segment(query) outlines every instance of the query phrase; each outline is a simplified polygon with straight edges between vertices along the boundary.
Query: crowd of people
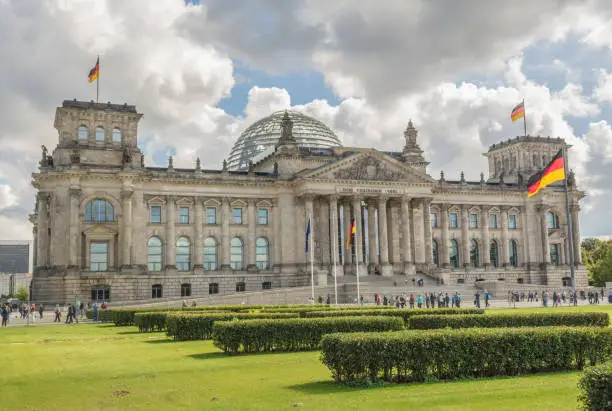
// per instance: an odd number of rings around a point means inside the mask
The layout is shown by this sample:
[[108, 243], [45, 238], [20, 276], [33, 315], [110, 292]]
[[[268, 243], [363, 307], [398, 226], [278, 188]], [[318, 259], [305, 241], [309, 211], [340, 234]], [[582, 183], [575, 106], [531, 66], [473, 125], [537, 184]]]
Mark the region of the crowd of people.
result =
[[[34, 323], [43, 319], [45, 311], [45, 307], [43, 303], [21, 303], [16, 308], [7, 302], [0, 306], [0, 316], [2, 320], [1, 326], [6, 328], [9, 324], [11, 319], [11, 315], [15, 314], [14, 318], [28, 321]], [[95, 302], [86, 304], [82, 302], [78, 304], [72, 304], [62, 307], [57, 303], [53, 310], [54, 316], [53, 322], [61, 323], [63, 314], [66, 313], [65, 324], [79, 323], [79, 318], [83, 319], [86, 315], [88, 308], [93, 310], [92, 319], [98, 322], [99, 310], [108, 308], [108, 302], [103, 302], [100, 306]]]
[[565, 304], [577, 304], [579, 300], [583, 302], [588, 300], [588, 304], [599, 304], [601, 298], [601, 301], [605, 301], [605, 289], [602, 287], [600, 291], [594, 290], [577, 290], [575, 296], [572, 290], [546, 290], [540, 293], [536, 291], [508, 291], [508, 300], [510, 304], [521, 302], [542, 302], [542, 305], [546, 307], [551, 305], [554, 307]]

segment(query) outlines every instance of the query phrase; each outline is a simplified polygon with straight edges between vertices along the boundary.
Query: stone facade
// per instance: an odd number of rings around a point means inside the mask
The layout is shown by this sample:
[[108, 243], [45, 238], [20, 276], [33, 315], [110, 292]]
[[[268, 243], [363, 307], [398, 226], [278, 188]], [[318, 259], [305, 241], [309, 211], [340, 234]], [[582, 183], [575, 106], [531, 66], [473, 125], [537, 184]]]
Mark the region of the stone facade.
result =
[[[116, 301], [140, 301], [158, 297], [197, 296], [310, 285], [310, 256], [305, 253], [305, 228], [310, 217], [314, 271], [320, 286], [335, 272], [341, 283], [358, 276], [424, 275], [442, 279], [446, 284], [491, 280], [560, 286], [569, 276], [569, 250], [563, 186], [550, 186], [528, 200], [523, 179], [505, 179], [497, 165], [503, 168], [507, 153], [522, 153], [526, 144], [545, 147], [538, 155], [539, 167], [565, 145], [563, 139], [519, 138], [490, 148], [491, 179], [478, 181], [435, 179], [426, 173], [427, 163], [417, 142], [417, 131], [411, 121], [405, 132], [406, 144], [402, 152], [383, 152], [373, 149], [338, 147], [314, 150], [297, 146], [291, 135], [292, 121], [284, 118], [276, 150], [242, 171], [229, 171], [226, 163], [218, 170], [201, 170], [199, 158], [193, 169], [174, 168], [171, 157], [167, 168], [146, 167], [137, 144], [137, 126], [141, 116], [133, 106], [66, 101], [57, 109], [55, 124], [60, 140], [51, 157], [44, 146], [39, 172], [33, 174], [33, 184], [38, 191], [35, 212], [30, 216], [34, 232], [34, 273], [32, 292], [35, 301], [65, 302], [95, 298]], [[584, 286], [587, 281], [579, 250], [579, 202], [583, 195], [572, 182], [570, 189], [577, 285]], [[516, 168], [508, 159], [509, 175], [530, 168], [519, 155]], [[350, 248], [346, 247], [349, 224], [354, 218], [357, 229]]]

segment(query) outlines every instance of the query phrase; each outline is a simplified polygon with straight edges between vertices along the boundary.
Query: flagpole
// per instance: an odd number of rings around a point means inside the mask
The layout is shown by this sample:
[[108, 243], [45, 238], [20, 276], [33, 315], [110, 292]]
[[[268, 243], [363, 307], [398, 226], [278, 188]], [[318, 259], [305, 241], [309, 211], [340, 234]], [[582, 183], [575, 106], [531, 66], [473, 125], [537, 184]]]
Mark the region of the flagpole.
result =
[[568, 179], [567, 152], [567, 147], [564, 143], [563, 150], [564, 178], [564, 186], [566, 207], [568, 238], [569, 257], [571, 281], [572, 282], [573, 302], [575, 306], [577, 303], [576, 289], [575, 278], [574, 256], [573, 235], [573, 224], [570, 209], [568, 188], [567, 177]]
[[524, 98], [523, 100], [523, 110], [524, 128], [524, 133], [525, 137], [527, 137], [526, 120], [526, 109], [524, 101]]
[[[357, 247], [361, 247], [361, 244], [358, 244], [357, 239], [357, 230], [355, 230], [355, 249], [356, 269], [357, 290], [357, 304], [360, 305], [360, 289], [359, 270], [359, 255]], [[357, 226], [356, 221], [355, 222], [355, 226]]]
[[311, 231], [309, 237], [309, 248], [311, 268], [311, 295], [313, 303], [315, 302], [314, 279], [314, 255], [313, 244], [312, 240], [314, 233], [314, 228], [312, 224], [312, 217], [313, 216], [309, 215], [309, 222]]
[[[334, 291], [335, 305], [338, 305], [337, 279], [337, 262], [338, 254], [337, 250], [338, 234], [337, 230], [332, 236], [332, 240], [333, 244], [332, 251], [334, 255], [333, 263], [334, 287]], [[334, 214], [334, 218], [338, 221], [337, 210]]]
[[99, 86], [100, 74], [99, 55], [97, 56], [98, 68], [98, 74], [96, 80], [96, 103], [100, 102], [99, 101]]

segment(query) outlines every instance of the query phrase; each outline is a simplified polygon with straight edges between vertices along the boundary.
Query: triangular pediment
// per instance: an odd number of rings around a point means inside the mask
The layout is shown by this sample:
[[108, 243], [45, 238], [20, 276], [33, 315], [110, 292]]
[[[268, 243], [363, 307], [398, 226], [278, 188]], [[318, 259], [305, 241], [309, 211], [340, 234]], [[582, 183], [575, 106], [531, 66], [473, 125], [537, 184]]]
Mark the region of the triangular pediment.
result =
[[306, 173], [302, 177], [308, 179], [347, 180], [358, 181], [372, 181], [422, 183], [431, 183], [435, 181], [432, 178], [389, 156], [374, 149], [358, 153]]
[[115, 229], [107, 227], [103, 225], [95, 225], [90, 228], [89, 228], [83, 232], [88, 236], [93, 235], [114, 235], [118, 233]]

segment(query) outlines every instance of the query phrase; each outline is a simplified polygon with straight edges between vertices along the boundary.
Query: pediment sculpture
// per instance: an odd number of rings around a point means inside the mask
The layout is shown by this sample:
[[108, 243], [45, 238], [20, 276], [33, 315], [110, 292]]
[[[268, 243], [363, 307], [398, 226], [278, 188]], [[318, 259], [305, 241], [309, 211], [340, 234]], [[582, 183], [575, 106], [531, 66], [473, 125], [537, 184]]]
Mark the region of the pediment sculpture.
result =
[[386, 181], [398, 181], [405, 177], [403, 173], [390, 170], [378, 159], [374, 157], [368, 156], [353, 163], [351, 167], [339, 170], [334, 173], [334, 177], [337, 179], [352, 180], [363, 180]]

